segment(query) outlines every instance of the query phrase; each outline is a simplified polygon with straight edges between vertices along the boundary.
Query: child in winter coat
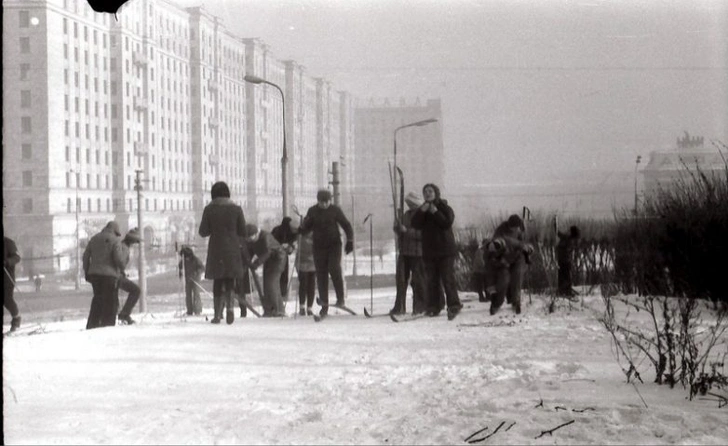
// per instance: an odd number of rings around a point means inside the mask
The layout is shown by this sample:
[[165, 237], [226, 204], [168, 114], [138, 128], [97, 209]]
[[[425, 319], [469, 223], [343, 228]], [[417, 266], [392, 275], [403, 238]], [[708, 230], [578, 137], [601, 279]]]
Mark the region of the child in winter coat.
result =
[[298, 296], [300, 308], [298, 313], [302, 316], [313, 316], [313, 312], [312, 307], [314, 302], [316, 287], [316, 272], [313, 255], [313, 237], [312, 233], [300, 236], [300, 242], [296, 261], [296, 265], [299, 284]]
[[180, 251], [181, 258], [178, 265], [180, 279], [184, 276], [185, 282], [186, 308], [187, 315], [200, 315], [202, 311], [202, 304], [199, 291], [201, 277], [205, 269], [203, 263], [194, 253], [191, 247], [183, 245]]
[[252, 224], [246, 225], [246, 232], [249, 244], [250, 253], [252, 261], [249, 267], [254, 270], [263, 265], [263, 296], [261, 296], [263, 308], [263, 317], [282, 317], [286, 315], [284, 309], [280, 286], [280, 276], [283, 270], [283, 265], [287, 255], [285, 251], [272, 235]]

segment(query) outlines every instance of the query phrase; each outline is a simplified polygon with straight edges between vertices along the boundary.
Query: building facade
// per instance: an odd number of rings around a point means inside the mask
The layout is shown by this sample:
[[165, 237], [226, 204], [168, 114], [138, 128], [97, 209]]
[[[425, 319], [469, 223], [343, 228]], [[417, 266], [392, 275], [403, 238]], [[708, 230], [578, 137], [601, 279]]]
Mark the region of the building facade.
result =
[[[275, 88], [246, 82], [243, 77], [249, 73], [279, 85], [285, 91], [289, 204], [310, 205], [315, 199], [315, 189], [329, 185], [323, 176], [334, 157], [351, 152], [353, 125], [350, 98], [347, 107], [340, 102], [348, 94], [320, 88], [322, 81], [294, 67], [298, 64], [278, 60], [261, 39], [245, 39], [226, 29], [221, 20], [200, 7], [182, 8], [164, 0], [137, 0], [125, 4], [115, 16], [94, 12], [85, 0], [49, 0], [44, 2], [12, 0], [3, 2], [3, 222], [6, 234], [17, 240], [25, 268], [42, 273], [72, 269], [86, 240], [114, 218], [124, 230], [136, 226], [141, 205], [145, 248], [158, 251], [171, 251], [177, 243], [205, 244], [197, 235], [198, 222], [214, 181], [227, 181], [233, 199], [243, 207], [247, 219], [269, 228], [278, 223], [283, 215], [281, 161], [284, 128], [283, 99]], [[335, 139], [318, 138], [336, 124]]]

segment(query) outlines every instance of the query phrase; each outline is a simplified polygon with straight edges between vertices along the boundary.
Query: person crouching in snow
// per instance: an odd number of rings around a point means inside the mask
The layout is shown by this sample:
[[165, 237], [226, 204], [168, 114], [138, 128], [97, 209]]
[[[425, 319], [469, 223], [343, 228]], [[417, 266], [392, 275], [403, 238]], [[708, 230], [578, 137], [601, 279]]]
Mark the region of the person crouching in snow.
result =
[[439, 299], [441, 283], [444, 290], [447, 304], [448, 320], [454, 319], [460, 311], [462, 307], [458, 294], [454, 268], [455, 259], [458, 253], [452, 228], [455, 216], [454, 212], [447, 202], [440, 197], [440, 189], [435, 185], [430, 183], [423, 186], [423, 195], [425, 202], [417, 210], [412, 217], [412, 227], [422, 231], [422, 239], [423, 259], [427, 281], [426, 292], [427, 299], [426, 310], [431, 317], [439, 314], [441, 310]]
[[284, 268], [284, 264], [287, 260], [287, 254], [275, 238], [268, 232], [261, 230], [253, 224], [247, 224], [246, 231], [252, 261], [249, 267], [254, 270], [263, 265], [263, 296], [261, 296], [263, 309], [263, 317], [284, 317], [286, 314], [284, 309], [280, 285], [280, 278]]
[[179, 262], [178, 268], [179, 270], [179, 277], [182, 278], [184, 271], [186, 304], [186, 315], [200, 315], [202, 311], [202, 305], [199, 287], [202, 273], [205, 269], [203, 263], [194, 253], [191, 247], [187, 245], [183, 245], [180, 251], [182, 258]]
[[117, 318], [121, 323], [130, 325], [136, 322], [129, 316], [140, 297], [141, 291], [140, 287], [129, 279], [126, 275], [126, 268], [130, 259], [130, 249], [132, 245], [140, 243], [141, 238], [138, 229], [134, 228], [127, 233], [121, 243], [121, 254], [122, 262], [124, 266], [120, 272], [118, 288], [127, 292], [128, 296], [122, 309]]
[[491, 296], [490, 314], [493, 315], [498, 312], [506, 299], [513, 307], [517, 315], [521, 313], [521, 288], [526, 265], [531, 262], [527, 259], [533, 251], [533, 246], [523, 241], [523, 234], [525, 229], [522, 219], [514, 213], [508, 220], [500, 224], [496, 229], [491, 240], [488, 244], [486, 258], [486, 272], [493, 276], [489, 279], [488, 290]]

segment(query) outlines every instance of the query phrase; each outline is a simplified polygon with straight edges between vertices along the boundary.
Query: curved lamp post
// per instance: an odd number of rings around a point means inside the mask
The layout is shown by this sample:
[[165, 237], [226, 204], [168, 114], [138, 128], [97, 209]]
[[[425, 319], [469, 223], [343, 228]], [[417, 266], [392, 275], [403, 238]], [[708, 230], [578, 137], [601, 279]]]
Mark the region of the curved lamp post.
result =
[[393, 203], [395, 208], [395, 218], [402, 217], [397, 215], [397, 208], [396, 204], [397, 190], [396, 174], [397, 170], [397, 132], [405, 128], [418, 126], [422, 126], [437, 122], [438, 120], [434, 118], [423, 120], [408, 124], [398, 127], [394, 130], [394, 140], [393, 161], [392, 184], [393, 199]]
[[638, 201], [637, 180], [637, 175], [638, 167], [641, 161], [641, 157], [639, 154], [636, 159], [635, 169], [634, 182], [634, 213], [635, 217], [637, 215]]
[[259, 77], [252, 75], [244, 75], [244, 81], [254, 84], [266, 84], [275, 87], [280, 93], [282, 99], [283, 127], [283, 144], [281, 162], [282, 186], [282, 197], [283, 217], [287, 216], [288, 203], [287, 182], [287, 161], [288, 163], [286, 140], [286, 132], [285, 127], [286, 123], [285, 116], [285, 96], [282, 89], [276, 84]]

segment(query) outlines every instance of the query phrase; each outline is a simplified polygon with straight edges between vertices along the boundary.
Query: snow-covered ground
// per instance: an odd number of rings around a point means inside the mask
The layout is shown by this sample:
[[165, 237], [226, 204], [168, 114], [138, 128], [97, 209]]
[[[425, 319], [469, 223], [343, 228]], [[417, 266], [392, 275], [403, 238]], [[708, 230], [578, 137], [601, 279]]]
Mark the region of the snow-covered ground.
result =
[[[719, 409], [716, 401], [687, 400], [687, 391], [648, 383], [654, 375], [647, 367], [643, 375], [648, 384], [628, 385], [613, 355], [609, 336], [594, 318], [602, 303], [597, 295], [548, 316], [544, 297], [535, 296], [519, 317], [507, 307], [494, 317], [471, 293], [462, 293], [466, 307], [454, 322], [440, 317], [395, 324], [387, 317], [367, 318], [337, 314], [318, 324], [304, 317], [281, 319], [237, 319], [233, 325], [212, 325], [202, 317], [180, 318], [173, 310], [136, 317], [138, 324], [85, 331], [83, 318], [39, 325], [26, 324], [26, 330], [37, 329], [41, 334], [15, 336], [3, 339], [4, 443], [8, 444], [464, 444], [471, 433], [488, 428], [470, 440], [493, 436], [475, 444], [728, 444], [728, 408]], [[373, 313], [383, 315], [391, 305], [392, 289], [375, 290]], [[351, 291], [348, 304], [359, 312], [370, 303], [370, 290]], [[569, 422], [549, 435], [541, 433]]]

